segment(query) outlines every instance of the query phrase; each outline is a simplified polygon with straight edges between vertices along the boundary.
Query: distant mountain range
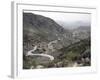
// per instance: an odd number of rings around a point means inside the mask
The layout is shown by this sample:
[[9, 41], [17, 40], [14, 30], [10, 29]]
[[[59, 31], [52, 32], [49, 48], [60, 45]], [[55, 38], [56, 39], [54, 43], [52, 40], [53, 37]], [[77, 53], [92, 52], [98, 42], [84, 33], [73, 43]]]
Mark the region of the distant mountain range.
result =
[[84, 27], [89, 27], [87, 28], [91, 27], [91, 24], [88, 22], [77, 21], [73, 22], [68, 22], [64, 21], [66, 22], [61, 21], [57, 21], [57, 23], [58, 23], [66, 29], [73, 30], [73, 29], [77, 29], [79, 27], [83, 28]]

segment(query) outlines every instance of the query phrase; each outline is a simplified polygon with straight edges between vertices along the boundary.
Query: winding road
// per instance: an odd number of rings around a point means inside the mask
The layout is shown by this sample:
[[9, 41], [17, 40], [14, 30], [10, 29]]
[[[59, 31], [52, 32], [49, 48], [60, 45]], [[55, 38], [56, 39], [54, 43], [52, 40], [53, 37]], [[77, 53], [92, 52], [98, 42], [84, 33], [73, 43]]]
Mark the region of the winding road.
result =
[[28, 51], [26, 55], [27, 56], [31, 56], [29, 55], [33, 56], [37, 56], [46, 57], [50, 59], [52, 62], [54, 59], [54, 57], [50, 55], [42, 53], [40, 54], [34, 54], [34, 51], [37, 50], [37, 46], [36, 45], [33, 49], [33, 50]]
[[[38, 56], [45, 57], [50, 59], [50, 61], [53, 61], [54, 59], [54, 57], [50, 55], [42, 53], [41, 54], [37, 53], [39, 54], [34, 54], [34, 51], [37, 50], [37, 46], [36, 45], [33, 49], [27, 52], [26, 56]], [[72, 63], [72, 67], [76, 67], [79, 66], [76, 61], [73, 65]]]

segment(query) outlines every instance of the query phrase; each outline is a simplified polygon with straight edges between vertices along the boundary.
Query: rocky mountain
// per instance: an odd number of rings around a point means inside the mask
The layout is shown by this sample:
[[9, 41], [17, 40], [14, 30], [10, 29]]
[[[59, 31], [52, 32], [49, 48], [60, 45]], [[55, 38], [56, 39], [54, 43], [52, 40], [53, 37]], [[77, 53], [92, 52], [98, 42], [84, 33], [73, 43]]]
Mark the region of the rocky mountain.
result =
[[[31, 13], [23, 13], [23, 36], [24, 44], [25, 48], [28, 43], [30, 46], [33, 44], [34, 45], [42, 42], [46, 42], [47, 44], [51, 41], [57, 40], [60, 41], [60, 42], [62, 46], [66, 46], [70, 44], [71, 40], [71, 33], [67, 30], [66, 30], [61, 26], [54, 21], [54, 20], [47, 17], [46, 17], [39, 15]], [[31, 46], [30, 48], [31, 50]]]
[[78, 36], [82, 36], [84, 40], [86, 38], [87, 38], [91, 35], [91, 31], [89, 30], [91, 30], [90, 26], [86, 27], [88, 26], [84, 27], [79, 27], [75, 30], [73, 32], [77, 31], [79, 33], [77, 34], [81, 34]]
[[[28, 69], [32, 68], [33, 69], [38, 68], [42, 68], [59, 67], [72, 67], [77, 64], [74, 63], [76, 63], [82, 66], [90, 65], [91, 58], [91, 54], [90, 49], [91, 51], [90, 45], [91, 47], [90, 32], [90, 27], [81, 26], [76, 28], [72, 30], [65, 29], [65, 28], [52, 19], [51, 18], [36, 14], [32, 13], [23, 13], [23, 55], [23, 67], [24, 69]], [[48, 60], [44, 57], [38, 56], [26, 56], [26, 54], [30, 52], [31, 50], [32, 54], [46, 54], [51, 56], [55, 58], [54, 59], [53, 61]], [[34, 49], [35, 46], [35, 51]], [[32, 51], [33, 49], [33, 53]]]
[[71, 30], [72, 35], [73, 39], [72, 37], [73, 40], [73, 44], [74, 43], [83, 39], [86, 39], [91, 37], [91, 30], [90, 26], [81, 26], [75, 29]]

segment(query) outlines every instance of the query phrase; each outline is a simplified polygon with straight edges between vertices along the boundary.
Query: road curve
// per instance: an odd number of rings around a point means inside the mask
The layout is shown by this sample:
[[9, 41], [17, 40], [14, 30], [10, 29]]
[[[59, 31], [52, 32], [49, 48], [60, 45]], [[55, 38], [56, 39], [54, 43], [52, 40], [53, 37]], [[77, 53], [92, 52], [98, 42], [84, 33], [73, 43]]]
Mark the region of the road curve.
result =
[[42, 54], [34, 54], [34, 52], [37, 48], [37, 46], [35, 46], [34, 49], [27, 52], [26, 56], [37, 56], [46, 57], [50, 59], [52, 62], [54, 59], [54, 57], [50, 55], [41, 53]]

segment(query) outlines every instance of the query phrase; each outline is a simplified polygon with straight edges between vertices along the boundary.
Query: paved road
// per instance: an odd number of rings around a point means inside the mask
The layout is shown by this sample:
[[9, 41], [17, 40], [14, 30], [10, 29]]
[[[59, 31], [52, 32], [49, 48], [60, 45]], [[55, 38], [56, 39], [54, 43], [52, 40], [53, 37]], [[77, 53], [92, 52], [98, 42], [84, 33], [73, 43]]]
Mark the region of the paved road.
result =
[[26, 56], [31, 56], [29, 55], [36, 56], [46, 57], [49, 58], [52, 62], [54, 59], [54, 57], [50, 55], [41, 53], [42, 54], [34, 54], [34, 51], [37, 50], [37, 46], [35, 46], [34, 49], [27, 52]]

